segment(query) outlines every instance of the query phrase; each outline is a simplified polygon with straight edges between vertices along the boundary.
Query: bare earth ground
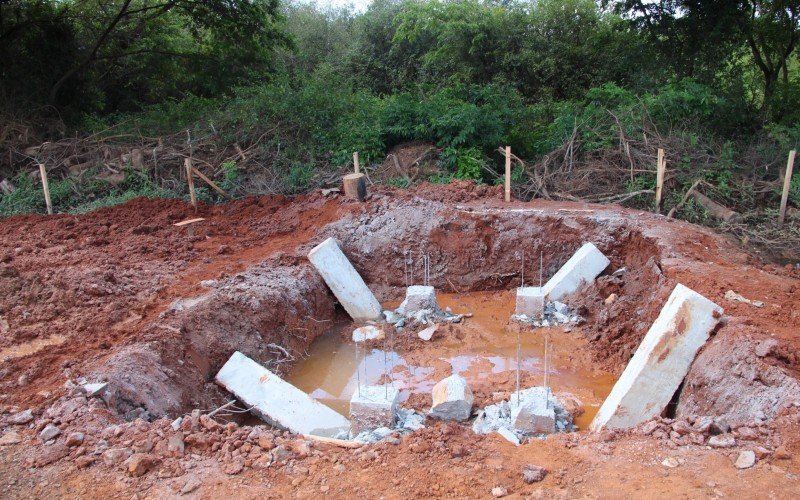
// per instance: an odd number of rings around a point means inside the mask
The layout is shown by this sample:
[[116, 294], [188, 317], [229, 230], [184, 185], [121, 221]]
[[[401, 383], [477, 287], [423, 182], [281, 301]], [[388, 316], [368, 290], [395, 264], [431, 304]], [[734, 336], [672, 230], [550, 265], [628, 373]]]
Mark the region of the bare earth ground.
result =
[[[491, 492], [540, 497], [723, 496], [795, 498], [800, 470], [800, 272], [762, 263], [725, 238], [697, 226], [618, 207], [540, 201], [504, 204], [499, 189], [459, 183], [446, 186], [425, 185], [410, 191], [377, 188], [364, 205], [315, 193], [296, 198], [262, 197], [194, 210], [175, 200], [141, 200], [79, 216], [24, 216], [0, 221], [0, 441], [0, 487], [5, 497], [135, 497], [196, 496], [278, 497], [323, 495], [401, 498], [411, 496], [489, 497]], [[465, 425], [428, 421], [426, 430], [353, 451], [312, 442], [267, 428], [188, 415], [194, 408], [206, 413], [229, 397], [209, 381], [235, 348], [284, 374], [293, 363], [268, 344], [280, 345], [296, 358], [342, 314], [304, 255], [327, 236], [335, 236], [382, 301], [396, 301], [404, 285], [404, 251], [431, 255], [433, 284], [442, 291], [509, 290], [518, 285], [521, 256], [544, 255], [545, 280], [584, 241], [592, 241], [613, 260], [608, 272], [627, 267], [621, 278], [604, 275], [570, 302], [587, 317], [575, 359], [619, 375], [677, 281], [719, 303], [726, 311], [725, 321], [694, 361], [671, 418], [626, 433], [564, 433], [516, 447], [496, 436], [477, 436]], [[712, 447], [701, 417], [722, 416], [732, 425], [733, 448]], [[81, 377], [110, 382], [105, 399], [84, 397], [73, 385]], [[404, 341], [418, 364], [436, 359], [437, 346], [415, 344], [412, 337]], [[526, 464], [542, 465], [550, 472], [541, 483], [524, 484], [521, 471]], [[739, 471], [733, 464], [742, 450], [756, 451], [756, 466]], [[48, 423], [58, 426], [62, 433], [47, 445], [37, 435]], [[764, 303], [761, 308], [723, 298], [727, 290]], [[206, 218], [191, 229], [171, 225], [191, 217]], [[449, 330], [446, 337], [471, 343], [468, 325], [463, 335]], [[14, 418], [29, 408], [34, 420], [15, 425]], [[511, 380], [494, 378], [498, 392], [511, 390]], [[481, 405], [493, 396], [484, 386], [475, 393]], [[186, 414], [179, 431], [171, 430], [170, 421]], [[411, 399], [408, 404], [422, 410], [427, 402]], [[611, 305], [603, 302], [613, 292], [620, 298]]]

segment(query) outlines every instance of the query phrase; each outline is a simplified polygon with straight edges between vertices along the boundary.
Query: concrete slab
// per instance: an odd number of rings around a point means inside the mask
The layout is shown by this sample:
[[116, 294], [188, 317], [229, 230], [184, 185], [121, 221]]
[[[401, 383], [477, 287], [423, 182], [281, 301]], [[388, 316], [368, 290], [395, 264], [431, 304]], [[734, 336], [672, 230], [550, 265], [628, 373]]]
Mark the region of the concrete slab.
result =
[[341, 250], [335, 239], [329, 238], [310, 251], [308, 257], [323, 279], [347, 312], [353, 319], [358, 321], [379, 320], [383, 318], [382, 310], [378, 301], [355, 269]]
[[251, 412], [271, 424], [296, 433], [310, 434], [327, 437], [333, 437], [340, 433], [349, 431], [350, 423], [343, 415], [309, 397], [306, 393], [296, 388], [243, 354], [237, 351], [228, 360], [216, 376], [216, 382], [229, 391], [246, 404], [252, 407]]
[[556, 432], [556, 420], [554, 399], [549, 388], [545, 387], [534, 387], [520, 391], [518, 401], [516, 392], [512, 394], [509, 405], [511, 409], [511, 421], [514, 429], [525, 434], [550, 434]]
[[623, 373], [602, 405], [589, 429], [597, 431], [606, 428], [625, 428], [634, 426], [660, 414], [669, 402], [685, 376], [698, 351], [706, 341], [722, 315], [723, 309], [711, 301], [683, 285], [677, 284], [659, 315], [649, 330]]
[[545, 301], [545, 293], [543, 287], [517, 287], [516, 304], [516, 309], [515, 314], [519, 315], [523, 315], [533, 319], [538, 319], [542, 317], [544, 313]]
[[379, 386], [363, 386], [355, 391], [350, 402], [350, 418], [353, 435], [357, 435], [364, 431], [370, 431], [382, 427], [393, 428], [397, 417], [397, 412], [400, 390], [390, 386], [381, 385]]
[[473, 395], [464, 378], [456, 374], [454, 374], [437, 383], [432, 390], [432, 405], [429, 416], [443, 420], [453, 420], [462, 421], [470, 418], [474, 399]]
[[575, 253], [543, 287], [547, 299], [553, 301], [558, 300], [566, 295], [573, 293], [579, 289], [583, 283], [592, 281], [610, 264], [610, 260], [606, 257], [591, 243], [586, 243]]
[[415, 285], [407, 287], [406, 297], [396, 311], [400, 314], [407, 317], [412, 315], [416, 312], [425, 310], [438, 311], [439, 309], [436, 299], [435, 290], [433, 286], [426, 286]]

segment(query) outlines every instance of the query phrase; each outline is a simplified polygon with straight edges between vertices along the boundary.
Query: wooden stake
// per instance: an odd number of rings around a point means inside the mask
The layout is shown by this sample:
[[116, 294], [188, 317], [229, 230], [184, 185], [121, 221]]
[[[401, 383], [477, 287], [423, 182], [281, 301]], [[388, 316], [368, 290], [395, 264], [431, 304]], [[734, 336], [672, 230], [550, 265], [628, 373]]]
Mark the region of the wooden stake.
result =
[[191, 158], [185, 158], [185, 167], [190, 196], [190, 201], [192, 206], [197, 210], [197, 203], [194, 186], [193, 177], [193, 169], [191, 161]]
[[359, 156], [358, 152], [354, 152], [353, 154], [354, 168], [354, 173], [359, 175], [360, 171]]
[[52, 215], [53, 213], [48, 181], [47, 174], [44, 164], [39, 164], [40, 175], [46, 203], [47, 211], [48, 215]]
[[511, 150], [510, 146], [506, 146], [505, 151], [505, 184], [504, 188], [505, 194], [505, 202], [511, 202]]
[[662, 199], [664, 178], [666, 167], [665, 150], [658, 148], [657, 173], [657, 181], [655, 197], [656, 205], [655, 212], [660, 213]]
[[788, 197], [791, 185], [791, 180], [796, 154], [796, 150], [790, 150], [786, 171], [784, 178], [783, 188], [779, 214], [778, 225], [782, 226], [784, 222], [787, 208]]
[[215, 183], [211, 179], [204, 175], [204, 174], [194, 167], [192, 167], [192, 172], [198, 176], [212, 188], [224, 197], [231, 200], [231, 197]]

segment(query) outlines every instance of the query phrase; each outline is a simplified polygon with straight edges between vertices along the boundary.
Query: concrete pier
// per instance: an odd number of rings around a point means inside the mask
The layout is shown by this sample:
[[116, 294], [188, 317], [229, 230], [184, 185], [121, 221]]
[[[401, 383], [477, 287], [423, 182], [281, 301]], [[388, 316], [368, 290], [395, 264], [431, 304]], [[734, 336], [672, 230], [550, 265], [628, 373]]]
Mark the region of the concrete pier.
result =
[[545, 299], [545, 293], [543, 287], [518, 287], [516, 297], [516, 315], [524, 315], [532, 319], [539, 319], [544, 315]]
[[293, 432], [328, 437], [333, 437], [342, 432], [350, 431], [350, 423], [346, 418], [330, 408], [320, 403], [240, 352], [235, 351], [216, 376], [216, 382], [253, 409], [250, 411], [271, 424]]
[[310, 251], [308, 257], [312, 264], [320, 274], [333, 293], [350, 316], [357, 321], [382, 320], [382, 310], [380, 304], [358, 273], [341, 250], [335, 239], [329, 238]]
[[352, 429], [352, 434], [356, 435], [364, 431], [370, 431], [382, 427], [393, 428], [397, 417], [397, 410], [400, 391], [395, 387], [378, 386], [366, 386], [355, 390], [350, 402], [350, 418]]
[[698, 351], [706, 341], [722, 315], [723, 311], [718, 305], [683, 285], [677, 284], [659, 315], [647, 333], [622, 375], [601, 407], [589, 429], [596, 431], [606, 428], [624, 428], [631, 427], [660, 414], [667, 405], [687, 373]]

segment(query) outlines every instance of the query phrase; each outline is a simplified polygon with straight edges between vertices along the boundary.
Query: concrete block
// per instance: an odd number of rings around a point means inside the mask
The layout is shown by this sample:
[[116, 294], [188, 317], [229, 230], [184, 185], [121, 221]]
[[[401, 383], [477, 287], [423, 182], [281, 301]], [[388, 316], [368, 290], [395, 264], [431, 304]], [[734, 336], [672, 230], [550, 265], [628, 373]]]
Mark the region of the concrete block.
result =
[[649, 330], [621, 376], [602, 405], [589, 429], [597, 431], [606, 428], [625, 428], [634, 426], [660, 414], [669, 402], [685, 376], [698, 351], [706, 341], [724, 311], [718, 305], [683, 285], [677, 284], [659, 315]]
[[516, 304], [516, 309], [515, 313], [518, 315], [524, 315], [533, 319], [538, 319], [542, 317], [544, 313], [545, 301], [545, 295], [543, 287], [517, 287]]
[[339, 247], [335, 239], [329, 238], [310, 251], [308, 257], [312, 264], [320, 274], [333, 293], [350, 316], [356, 321], [379, 320], [383, 318], [380, 304]]
[[432, 390], [432, 405], [429, 416], [443, 420], [453, 420], [462, 421], [470, 418], [474, 399], [465, 379], [458, 375], [454, 374], [437, 383]]
[[591, 243], [586, 243], [575, 253], [543, 287], [548, 300], [555, 301], [566, 295], [573, 293], [579, 289], [584, 282], [591, 282], [610, 264], [610, 260], [606, 257]]
[[518, 401], [516, 392], [512, 394], [509, 405], [511, 409], [511, 421], [514, 429], [525, 434], [550, 434], [556, 432], [556, 420], [554, 399], [549, 388], [543, 387], [534, 387], [520, 391]]
[[352, 340], [355, 342], [363, 342], [369, 340], [382, 340], [385, 336], [384, 331], [380, 328], [373, 325], [368, 325], [355, 329], [352, 334]]
[[243, 354], [237, 351], [230, 358], [216, 375], [216, 382], [229, 391], [246, 404], [252, 407], [251, 412], [271, 424], [296, 433], [310, 434], [327, 437], [333, 437], [340, 433], [349, 431], [350, 423], [344, 416], [313, 399], [304, 392], [296, 388]]
[[367, 386], [355, 390], [350, 402], [350, 418], [353, 434], [356, 435], [364, 431], [370, 431], [382, 427], [393, 428], [396, 420], [399, 396], [399, 389], [392, 387], [382, 386]]
[[408, 317], [416, 312], [424, 310], [436, 311], [439, 310], [436, 300], [435, 290], [433, 286], [424, 286], [414, 285], [407, 288], [406, 297], [397, 310], [398, 313]]

